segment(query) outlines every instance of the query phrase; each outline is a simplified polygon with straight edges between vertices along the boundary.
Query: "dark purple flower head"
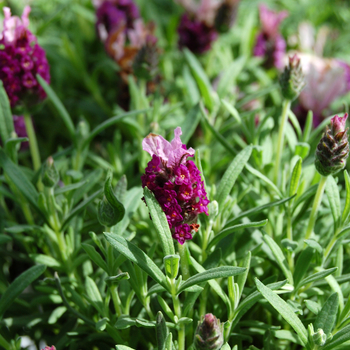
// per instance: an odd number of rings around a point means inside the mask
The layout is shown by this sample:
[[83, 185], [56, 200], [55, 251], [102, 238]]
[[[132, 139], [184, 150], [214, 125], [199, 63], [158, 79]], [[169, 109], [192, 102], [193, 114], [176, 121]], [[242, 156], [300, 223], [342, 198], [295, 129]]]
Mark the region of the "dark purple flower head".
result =
[[31, 104], [33, 100], [45, 99], [46, 95], [44, 91], [35, 79], [37, 73], [47, 82], [50, 82], [49, 66], [46, 57], [45, 52], [38, 44], [36, 37], [28, 30], [30, 7], [26, 6], [23, 12], [21, 19], [15, 16], [11, 16], [10, 8], [4, 7], [4, 11], [5, 17], [3, 23], [3, 29], [0, 35], [0, 78], [8, 95], [12, 107], [19, 103], [23, 103], [26, 98], [30, 96]]
[[286, 50], [286, 45], [285, 41], [281, 35], [279, 31], [279, 25], [288, 15], [288, 11], [276, 12], [270, 10], [263, 4], [259, 6], [259, 10], [260, 20], [262, 28], [259, 34], [258, 34], [254, 50], [254, 55], [265, 58], [265, 67], [271, 67], [275, 66], [276, 68], [281, 69], [284, 67], [283, 58], [285, 54]]
[[136, 19], [140, 17], [139, 11], [136, 5], [133, 0], [105, 0], [101, 2], [96, 3], [97, 7], [96, 13], [97, 19], [96, 27], [100, 38], [102, 41], [106, 41], [108, 35], [114, 31], [119, 29], [120, 27], [124, 27], [126, 30], [134, 27], [133, 23]]
[[200, 54], [210, 50], [213, 41], [215, 41], [218, 35], [214, 27], [210, 26], [206, 23], [195, 18], [186, 13], [181, 17], [180, 23], [178, 28], [179, 40], [179, 47], [182, 48], [186, 47], [192, 52]]
[[145, 170], [145, 174], [141, 178], [143, 187], [147, 186], [154, 194], [166, 216], [174, 238], [182, 245], [186, 240], [192, 239], [192, 233], [197, 232], [199, 225], [196, 224], [198, 215], [202, 213], [208, 214], [208, 207], [209, 202], [200, 173], [194, 162], [187, 158], [194, 156], [195, 151], [191, 148], [188, 149], [181, 141], [180, 136], [182, 133], [180, 126], [174, 130], [175, 137], [170, 143], [160, 135], [150, 134], [142, 141], [143, 149], [149, 153], [152, 158]]

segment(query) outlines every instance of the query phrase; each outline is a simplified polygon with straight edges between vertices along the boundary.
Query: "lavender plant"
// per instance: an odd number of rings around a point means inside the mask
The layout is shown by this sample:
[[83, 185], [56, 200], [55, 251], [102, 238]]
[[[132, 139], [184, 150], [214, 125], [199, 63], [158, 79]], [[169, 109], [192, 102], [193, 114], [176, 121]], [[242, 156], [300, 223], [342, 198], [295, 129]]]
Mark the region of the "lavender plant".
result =
[[[350, 11], [345, 3], [335, 3], [341, 15], [334, 14], [326, 3], [324, 9], [314, 0], [288, 5], [289, 18], [280, 2], [271, 2], [260, 6], [261, 24], [249, 1], [203, 1], [190, 10], [186, 7], [192, 2], [182, 1], [191, 25], [182, 24], [180, 7], [171, 1], [149, 1], [111, 0], [88, 2], [72, 1], [69, 7], [59, 0], [50, 2], [38, 0], [33, 6], [30, 32], [28, 28], [28, 8], [21, 21], [5, 9], [4, 33], [20, 33], [28, 42], [26, 54], [32, 61], [33, 87], [26, 89], [14, 78], [26, 74], [23, 67], [12, 73], [21, 102], [30, 105], [46, 95], [48, 100], [37, 105], [34, 127], [27, 135], [38, 140], [38, 162], [33, 164], [29, 151], [19, 145], [27, 140], [18, 109], [14, 108], [7, 78], [15, 60], [19, 62], [23, 56], [3, 60], [0, 90], [0, 348], [13, 350], [28, 347], [47, 350], [74, 349], [162, 350], [207, 349], [237, 350], [300, 349], [315, 350], [348, 349], [350, 342], [349, 321], [350, 305], [349, 244], [350, 182], [346, 162], [349, 150], [346, 124], [348, 95], [328, 106], [331, 116], [323, 119], [318, 110], [308, 112], [306, 120], [299, 119], [300, 101], [310, 95], [309, 73], [304, 71], [303, 54], [291, 55], [283, 73], [272, 67], [265, 71], [270, 45], [275, 50], [271, 57], [278, 58], [281, 65], [284, 50], [297, 49], [293, 36], [301, 19], [321, 23], [326, 16], [334, 27], [349, 28], [347, 17]], [[335, 44], [325, 44], [326, 51], [346, 62], [346, 35], [340, 32]], [[51, 80], [38, 72], [36, 49], [50, 64]], [[210, 26], [217, 40], [210, 45], [205, 32], [193, 28], [197, 21]], [[180, 30], [185, 28], [198, 39], [178, 49], [178, 40], [188, 39]], [[256, 32], [260, 41], [264, 40], [264, 61], [256, 57]], [[0, 57], [17, 48], [0, 46]], [[343, 96], [346, 79], [344, 75], [339, 82]], [[323, 91], [332, 101], [336, 93]], [[120, 76], [126, 85], [119, 92]], [[277, 27], [283, 17], [284, 23], [281, 33]], [[143, 24], [152, 21], [156, 24], [153, 29]], [[122, 54], [117, 60], [109, 49]], [[22, 13], [18, 4], [11, 12]]]

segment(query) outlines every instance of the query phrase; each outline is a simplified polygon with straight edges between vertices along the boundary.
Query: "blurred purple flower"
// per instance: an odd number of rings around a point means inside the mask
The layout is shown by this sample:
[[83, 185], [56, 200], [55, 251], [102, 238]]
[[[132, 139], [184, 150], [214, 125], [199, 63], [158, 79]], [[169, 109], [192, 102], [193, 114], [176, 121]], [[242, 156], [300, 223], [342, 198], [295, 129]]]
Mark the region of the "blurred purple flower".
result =
[[182, 133], [180, 126], [174, 130], [175, 137], [170, 143], [160, 135], [150, 134], [142, 141], [143, 149], [151, 155], [152, 159], [145, 170], [145, 174], [141, 178], [143, 187], [147, 186], [154, 194], [166, 216], [174, 238], [182, 245], [186, 240], [192, 239], [193, 232], [197, 232], [199, 226], [196, 222], [199, 214], [204, 213], [208, 215], [208, 206], [209, 202], [200, 173], [194, 162], [186, 158], [194, 156], [195, 151], [191, 148], [188, 149], [181, 141], [180, 136]]
[[44, 99], [47, 95], [36, 80], [35, 75], [39, 74], [46, 82], [50, 82], [49, 66], [46, 57], [45, 52], [39, 45], [35, 36], [28, 30], [30, 7], [25, 6], [21, 19], [16, 16], [11, 16], [11, 10], [5, 6], [3, 9], [5, 17], [3, 23], [3, 28], [0, 34], [0, 78], [3, 83], [12, 107], [23, 102], [29, 96], [31, 104], [34, 96], [37, 99]]
[[55, 346], [50, 346], [52, 347], [48, 346], [45, 346], [45, 348], [41, 350], [56, 350]]
[[259, 7], [259, 12], [260, 20], [262, 28], [260, 33], [258, 34], [254, 50], [254, 56], [265, 57], [265, 64], [267, 67], [271, 67], [275, 66], [276, 68], [281, 69], [284, 67], [283, 59], [286, 51], [286, 45], [285, 41], [281, 35], [279, 31], [279, 25], [288, 15], [288, 11], [276, 12], [269, 9], [262, 3]]
[[306, 86], [299, 96], [299, 110], [295, 111], [298, 115], [302, 110], [307, 111], [312, 109], [314, 117], [314, 126], [318, 125], [323, 120], [322, 112], [327, 109], [334, 100], [350, 91], [350, 66], [343, 61], [336, 59], [319, 57], [309, 54], [298, 53], [301, 60], [301, 64], [305, 77]]
[[215, 41], [218, 35], [214, 25], [217, 10], [220, 5], [221, 1], [215, 0], [202, 0], [198, 3], [192, 0], [177, 0], [177, 2], [183, 6], [187, 11], [182, 15], [178, 29], [179, 39], [179, 47], [181, 48], [186, 47], [194, 53], [203, 53], [209, 50], [213, 41]]
[[[28, 137], [24, 120], [24, 117], [22, 116], [13, 115], [14, 127], [16, 133], [19, 138], [24, 137]], [[21, 149], [24, 150], [29, 148], [29, 142], [27, 141], [21, 143]]]
[[107, 39], [109, 34], [116, 30], [122, 27], [126, 30], [134, 27], [134, 21], [140, 17], [138, 8], [135, 3], [131, 0], [103, 0], [105, 1], [96, 2], [95, 4], [97, 8], [96, 13], [97, 19], [96, 26], [99, 37], [104, 43]]

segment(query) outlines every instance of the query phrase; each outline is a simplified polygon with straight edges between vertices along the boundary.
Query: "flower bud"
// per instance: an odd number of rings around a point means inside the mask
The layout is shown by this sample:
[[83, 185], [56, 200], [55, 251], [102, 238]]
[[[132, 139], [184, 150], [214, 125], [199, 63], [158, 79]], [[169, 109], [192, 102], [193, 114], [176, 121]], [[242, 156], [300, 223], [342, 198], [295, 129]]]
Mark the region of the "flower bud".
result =
[[285, 68], [280, 78], [280, 84], [282, 92], [283, 97], [291, 101], [298, 97], [305, 85], [304, 77], [300, 63], [300, 59], [295, 54], [293, 57], [289, 57], [289, 64]]
[[347, 159], [349, 155], [349, 148], [347, 132], [348, 128], [345, 128], [345, 126], [348, 115], [346, 114], [342, 117], [334, 116], [331, 120], [331, 128], [327, 128], [316, 149], [316, 154], [315, 167], [320, 174], [324, 176], [333, 175], [345, 167]]
[[327, 339], [327, 336], [322, 329], [318, 329], [312, 336], [313, 340], [315, 344], [315, 345], [322, 346], [324, 345]]
[[45, 187], [54, 187], [57, 183], [59, 180], [59, 174], [54, 164], [54, 159], [50, 156], [46, 161], [43, 166], [42, 169], [42, 181]]
[[224, 0], [223, 2], [218, 9], [216, 13], [215, 20], [215, 27], [218, 32], [223, 33], [228, 32], [229, 30], [233, 25], [236, 17], [239, 0]]
[[45, 348], [41, 350], [56, 350], [55, 346], [50, 346], [52, 347], [48, 346], [45, 346]]
[[121, 221], [125, 214], [125, 209], [122, 203], [118, 199], [114, 193], [111, 185], [112, 177], [111, 171], [107, 176], [107, 178], [104, 187], [104, 195], [98, 206], [98, 219], [101, 225], [110, 226], [114, 226], [120, 221]]
[[202, 318], [202, 322], [198, 324], [195, 335], [193, 345], [195, 350], [218, 350], [222, 347], [223, 343], [223, 331], [222, 326], [219, 319], [216, 318], [213, 314], [209, 313]]
[[134, 73], [138, 78], [144, 79], [148, 81], [153, 79], [156, 75], [159, 61], [158, 52], [157, 45], [156, 47], [157, 40], [154, 36], [149, 34], [146, 38], [146, 42], [137, 53], [133, 63], [133, 67]]

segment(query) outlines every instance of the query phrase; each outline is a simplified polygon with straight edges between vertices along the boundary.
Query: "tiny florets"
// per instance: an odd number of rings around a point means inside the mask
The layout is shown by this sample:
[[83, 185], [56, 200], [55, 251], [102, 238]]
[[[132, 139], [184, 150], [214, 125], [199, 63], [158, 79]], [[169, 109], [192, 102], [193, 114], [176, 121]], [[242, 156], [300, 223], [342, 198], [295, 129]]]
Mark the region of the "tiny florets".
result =
[[49, 66], [46, 57], [45, 52], [39, 45], [35, 36], [28, 30], [30, 7], [26, 6], [23, 12], [21, 19], [15, 16], [11, 16], [10, 8], [4, 7], [4, 12], [5, 16], [3, 24], [3, 29], [0, 35], [0, 78], [4, 85], [5, 90], [9, 98], [11, 106], [13, 107], [22, 102], [29, 96], [38, 99], [44, 99], [46, 94], [35, 78], [38, 73], [46, 82], [50, 82]]
[[150, 134], [143, 140], [143, 149], [152, 154], [152, 159], [148, 164], [141, 178], [143, 187], [147, 186], [154, 194], [165, 214], [170, 228], [173, 234], [173, 238], [182, 244], [187, 240], [192, 239], [192, 234], [198, 231], [199, 226], [196, 222], [199, 214], [204, 213], [208, 215], [208, 207], [209, 202], [200, 173], [194, 162], [187, 159], [195, 154], [193, 148], [187, 149], [180, 139], [181, 131], [179, 127], [175, 130], [175, 137], [170, 143], [158, 135]]

